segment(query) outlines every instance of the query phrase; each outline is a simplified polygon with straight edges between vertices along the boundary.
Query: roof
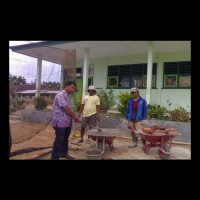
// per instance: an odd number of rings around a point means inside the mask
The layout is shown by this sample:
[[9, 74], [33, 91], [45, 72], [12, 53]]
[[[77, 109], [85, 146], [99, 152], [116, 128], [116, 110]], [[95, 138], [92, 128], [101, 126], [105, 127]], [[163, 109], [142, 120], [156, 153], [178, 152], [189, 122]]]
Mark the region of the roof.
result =
[[[57, 94], [57, 93], [61, 91], [59, 90], [52, 90], [48, 91], [44, 90], [42, 90], [41, 89], [40, 94]], [[35, 94], [36, 92], [36, 90], [24, 90], [26, 91], [13, 92], [16, 94]]]
[[[10, 86], [9, 90], [11, 94], [12, 93], [18, 93], [30, 91], [35, 92], [36, 88], [36, 85], [18, 85], [14, 86]], [[41, 85], [41, 90], [50, 91], [48, 90], [55, 91], [60, 91], [60, 86], [45, 85]]]
[[[90, 48], [90, 52], [89, 59], [97, 58], [101, 58], [119, 56], [135, 55], [144, 54], [148, 54], [149, 41], [45, 41], [43, 42], [34, 43], [28, 44], [15, 46], [11, 46], [10, 49], [15, 52], [18, 53], [36, 58], [37, 58], [40, 53], [42, 56], [42, 60], [44, 60], [58, 64], [62, 64], [64, 59], [66, 61], [66, 56], [65, 52], [76, 49], [76, 59], [84, 59], [85, 48]], [[187, 51], [191, 51], [191, 41], [154, 41], [153, 50], [154, 53], [164, 52]]]
[[25, 49], [35, 48], [42, 47], [46, 47], [52, 45], [57, 45], [65, 43], [70, 43], [77, 42], [79, 41], [41, 41], [43, 42], [31, 43], [21, 45], [11, 46], [10, 45], [10, 49], [12, 49], [14, 51]]

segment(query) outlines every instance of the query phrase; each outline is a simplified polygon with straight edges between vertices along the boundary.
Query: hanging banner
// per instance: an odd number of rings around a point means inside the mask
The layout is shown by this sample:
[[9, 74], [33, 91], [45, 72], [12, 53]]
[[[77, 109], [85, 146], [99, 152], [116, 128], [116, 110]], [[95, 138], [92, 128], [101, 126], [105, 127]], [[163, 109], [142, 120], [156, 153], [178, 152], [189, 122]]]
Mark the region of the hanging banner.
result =
[[94, 65], [89, 65], [88, 72], [88, 77], [93, 77], [94, 73]]

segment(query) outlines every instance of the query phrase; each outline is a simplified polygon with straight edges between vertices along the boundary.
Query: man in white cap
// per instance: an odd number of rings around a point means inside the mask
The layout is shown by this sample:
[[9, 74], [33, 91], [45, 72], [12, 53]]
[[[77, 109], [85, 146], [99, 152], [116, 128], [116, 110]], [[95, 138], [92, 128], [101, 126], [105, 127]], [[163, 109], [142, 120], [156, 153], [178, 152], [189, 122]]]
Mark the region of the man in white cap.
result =
[[[96, 94], [96, 90], [95, 86], [89, 86], [88, 91], [89, 95], [84, 96], [82, 99], [82, 101], [80, 111], [78, 117], [80, 118], [81, 113], [83, 112], [82, 117], [82, 121], [87, 123], [93, 126], [96, 126], [96, 120], [99, 121], [100, 121], [99, 111], [100, 101], [99, 97], [94, 94]], [[88, 126], [82, 123], [81, 126], [81, 139], [77, 142], [79, 143], [83, 142], [83, 138], [85, 131], [85, 127]], [[86, 142], [89, 144], [90, 142], [89, 136]]]
[[[138, 131], [139, 130], [141, 130], [142, 126], [145, 122], [147, 115], [147, 101], [139, 96], [139, 91], [137, 87], [133, 87], [135, 88], [131, 88], [131, 93], [133, 97], [128, 102], [128, 104], [126, 110], [126, 115], [125, 117], [128, 122], [129, 126], [131, 126]], [[131, 134], [133, 142], [131, 145], [128, 146], [131, 148], [136, 147], [138, 142], [138, 138], [135, 133], [135, 132], [131, 130]], [[142, 141], [143, 145], [144, 145], [143, 139]]]

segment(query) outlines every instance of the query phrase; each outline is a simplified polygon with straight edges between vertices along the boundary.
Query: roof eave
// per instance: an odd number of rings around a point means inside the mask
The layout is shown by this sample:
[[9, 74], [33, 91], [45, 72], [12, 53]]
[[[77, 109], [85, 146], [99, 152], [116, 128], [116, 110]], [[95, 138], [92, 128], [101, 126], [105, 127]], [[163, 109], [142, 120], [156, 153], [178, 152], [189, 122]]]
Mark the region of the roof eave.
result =
[[72, 40], [74, 41], [47, 41], [35, 43], [24, 44], [22, 45], [12, 46], [8, 47], [13, 51], [28, 49], [32, 48], [36, 48], [48, 46], [57, 45], [65, 43], [68, 43], [79, 42], [81, 41], [76, 41]]

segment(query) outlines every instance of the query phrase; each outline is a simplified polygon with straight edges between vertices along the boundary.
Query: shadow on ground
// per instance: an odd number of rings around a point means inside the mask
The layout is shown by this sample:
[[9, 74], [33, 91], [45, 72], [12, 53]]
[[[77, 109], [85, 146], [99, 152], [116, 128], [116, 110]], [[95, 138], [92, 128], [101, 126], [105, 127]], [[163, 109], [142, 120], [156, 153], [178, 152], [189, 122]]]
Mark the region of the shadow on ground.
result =
[[34, 148], [30, 148], [30, 147], [22, 149], [12, 152], [11, 151], [10, 157], [23, 154], [28, 153], [35, 151], [42, 150], [43, 149], [52, 148], [52, 146], [47, 146], [49, 147], [44, 147]]

